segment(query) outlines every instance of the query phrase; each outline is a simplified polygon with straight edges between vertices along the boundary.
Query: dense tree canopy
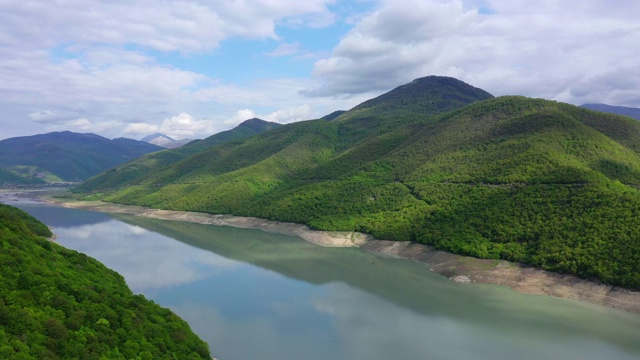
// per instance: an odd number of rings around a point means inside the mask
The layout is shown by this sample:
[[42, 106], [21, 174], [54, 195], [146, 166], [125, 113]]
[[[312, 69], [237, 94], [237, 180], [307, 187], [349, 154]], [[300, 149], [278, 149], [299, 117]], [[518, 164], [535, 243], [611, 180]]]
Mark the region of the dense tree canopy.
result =
[[329, 122], [323, 119], [287, 125], [245, 140], [208, 148], [133, 183], [108, 182], [115, 175], [103, 174], [76, 190], [84, 198], [169, 209], [254, 216], [308, 224], [316, 229], [364, 231], [382, 239], [418, 241], [461, 254], [485, 258], [502, 258], [640, 290], [640, 123], [630, 118], [600, 113], [557, 102], [513, 96], [496, 98], [458, 81], [435, 77], [420, 79], [348, 111]]
[[198, 338], [184, 321], [169, 310], [163, 308], [139, 295], [132, 294], [121, 276], [88, 256], [62, 247], [46, 239], [51, 233], [46, 226], [21, 210], [0, 203], [0, 240], [2, 248], [0, 252], [0, 359], [211, 359], [207, 344]]

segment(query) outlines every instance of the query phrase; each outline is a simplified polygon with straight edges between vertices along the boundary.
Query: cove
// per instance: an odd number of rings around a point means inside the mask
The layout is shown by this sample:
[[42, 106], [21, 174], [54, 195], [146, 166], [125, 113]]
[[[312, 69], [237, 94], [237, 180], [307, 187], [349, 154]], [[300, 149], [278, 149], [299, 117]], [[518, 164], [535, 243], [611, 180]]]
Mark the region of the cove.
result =
[[111, 215], [39, 204], [9, 203], [19, 206], [52, 227], [61, 245], [90, 255], [124, 276], [132, 290], [170, 308], [187, 321], [198, 334], [211, 345], [213, 355], [222, 360], [247, 359], [568, 359], [636, 359], [640, 357], [640, 315], [575, 301], [542, 296], [521, 294], [504, 287], [455, 283], [430, 271], [427, 265], [407, 260], [382, 257], [356, 248], [322, 248], [295, 237], [261, 231], [142, 218], [126, 215]]

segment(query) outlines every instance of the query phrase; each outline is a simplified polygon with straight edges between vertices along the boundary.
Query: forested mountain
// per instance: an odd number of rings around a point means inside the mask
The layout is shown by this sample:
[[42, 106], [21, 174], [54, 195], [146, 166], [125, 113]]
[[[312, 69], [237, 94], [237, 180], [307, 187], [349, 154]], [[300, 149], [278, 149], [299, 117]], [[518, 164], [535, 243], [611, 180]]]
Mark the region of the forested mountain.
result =
[[198, 338], [184, 321], [169, 310], [132, 293], [121, 276], [95, 260], [73, 250], [69, 250], [46, 239], [51, 233], [45, 225], [21, 210], [0, 203], [0, 240], [2, 244], [0, 274], [0, 359], [211, 359], [207, 344]]
[[341, 110], [337, 110], [321, 118], [321, 119], [329, 121], [333, 120], [346, 112], [347, 111]]
[[640, 108], [627, 107], [621, 106], [614, 106], [605, 104], [597, 103], [590, 104], [584, 104], [579, 107], [581, 107], [596, 111], [602, 112], [622, 115], [631, 117], [637, 120], [640, 120]]
[[81, 181], [121, 163], [131, 160], [147, 153], [162, 150], [162, 147], [144, 142], [123, 138], [111, 140], [94, 134], [82, 134], [65, 131], [22, 137], [11, 138], [0, 141], [0, 168], [10, 172], [28, 182]]
[[215, 134], [202, 140], [196, 140], [182, 147], [149, 154], [141, 157], [88, 180], [81, 186], [84, 188], [109, 188], [134, 184], [147, 180], [155, 174], [181, 162], [183, 160], [194, 154], [207, 151], [205, 150], [228, 142], [240, 141], [248, 138], [252, 136], [282, 126], [279, 124], [265, 121], [257, 118], [253, 118], [245, 121], [233, 129]]
[[245, 139], [257, 134], [274, 129], [281, 126], [281, 124], [270, 122], [257, 118], [253, 118], [244, 121], [235, 128], [215, 134], [202, 140], [198, 140], [191, 143], [181, 149], [182, 153], [190, 155], [200, 150], [204, 149], [227, 142]]
[[290, 124], [241, 141], [214, 146], [133, 182], [116, 182], [116, 174], [102, 174], [75, 190], [89, 198], [168, 209], [244, 215], [308, 224], [317, 229], [362, 231], [383, 239], [419, 241], [448, 251], [485, 258], [501, 258], [636, 289], [640, 288], [640, 147], [640, 122], [620, 116], [600, 113], [557, 102], [519, 97], [491, 98], [490, 94], [450, 78], [427, 76], [364, 103], [330, 121], [318, 120]]

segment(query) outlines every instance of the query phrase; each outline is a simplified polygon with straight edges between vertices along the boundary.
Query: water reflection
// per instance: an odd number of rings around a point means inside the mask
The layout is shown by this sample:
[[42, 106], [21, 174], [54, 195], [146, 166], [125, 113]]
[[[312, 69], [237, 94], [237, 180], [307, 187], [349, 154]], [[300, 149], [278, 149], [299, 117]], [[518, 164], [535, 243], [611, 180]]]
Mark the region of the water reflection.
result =
[[[162, 305], [170, 307], [189, 322], [196, 332], [209, 342], [216, 356], [223, 359], [466, 359], [510, 358], [527, 359], [637, 359], [640, 355], [640, 316], [587, 304], [541, 296], [526, 296], [501, 287], [456, 284], [430, 272], [424, 264], [376, 256], [357, 249], [320, 248], [296, 238], [259, 231], [146, 219], [119, 215], [114, 217], [70, 209], [48, 208], [45, 218], [57, 223], [55, 230], [62, 244], [95, 257], [124, 276], [134, 291], [143, 293]], [[79, 218], [88, 223], [78, 225]]]
[[[182, 284], [191, 283], [203, 279], [236, 264], [212, 253], [191, 251], [181, 243], [173, 241], [163, 241], [164, 237], [140, 227], [121, 223], [115, 219], [97, 224], [55, 229], [60, 242], [65, 241], [63, 245], [72, 246], [79, 251], [89, 253], [100, 259], [109, 267], [123, 272], [129, 286], [135, 291], [140, 292]], [[62, 239], [75, 239], [75, 244], [70, 244]], [[117, 239], [129, 239], [129, 241], [121, 241]]]

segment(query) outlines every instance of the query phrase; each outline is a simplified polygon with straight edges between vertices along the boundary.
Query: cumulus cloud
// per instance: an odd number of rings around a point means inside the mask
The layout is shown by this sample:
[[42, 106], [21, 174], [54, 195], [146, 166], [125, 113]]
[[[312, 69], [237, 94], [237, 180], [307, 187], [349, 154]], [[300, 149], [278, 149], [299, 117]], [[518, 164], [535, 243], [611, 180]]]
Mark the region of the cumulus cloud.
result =
[[[331, 24], [332, 15], [328, 7], [334, 0], [314, 0], [299, 2], [280, 0], [252, 0], [228, 2], [151, 0], [142, 2], [73, 0], [65, 1], [23, 1], [9, 0], [0, 2], [0, 107], [3, 111], [4, 121], [0, 137], [57, 128], [65, 124], [79, 129], [86, 125], [72, 122], [80, 118], [90, 119], [94, 132], [107, 129], [105, 136], [121, 136], [124, 129], [138, 132], [141, 128], [127, 128], [131, 123], [147, 123], [149, 128], [187, 128], [191, 130], [174, 130], [174, 135], [191, 136], [214, 128], [200, 119], [193, 124], [161, 124], [164, 120], [184, 111], [202, 118], [210, 117], [225, 118], [218, 111], [228, 112], [231, 101], [244, 108], [255, 99], [255, 91], [247, 91], [252, 96], [232, 100], [224, 90], [235, 85], [222, 84], [206, 75], [181, 69], [179, 64], [168, 65], [161, 54], [172, 53], [184, 57], [209, 55], [221, 42], [236, 38], [281, 40], [276, 31], [276, 25], [301, 26], [320, 26], [316, 24], [305, 25], [304, 19], [311, 17], [323, 18], [324, 26]], [[269, 94], [260, 94], [262, 104], [268, 102]]]
[[306, 104], [298, 107], [293, 108], [289, 108], [283, 109], [273, 112], [265, 117], [265, 120], [284, 124], [304, 120], [308, 120], [313, 118], [313, 114], [312, 110], [310, 106]]
[[[321, 0], [312, 0], [297, 2], [282, 0], [211, 1], [175, 1], [167, 2], [158, 0], [142, 1], [100, 1], [82, 0], [54, 1], [31, 1], [7, 0], [0, 4], [0, 27], [4, 35], [0, 41], [13, 44], [54, 45], [60, 41], [81, 44], [134, 44], [163, 51], [180, 51], [193, 52], [204, 51], [218, 46], [221, 41], [233, 37], [251, 38], [255, 39], [276, 38], [275, 25], [277, 21], [290, 21], [312, 14], [323, 18], [332, 17], [326, 5], [333, 1]], [[325, 26], [331, 22], [324, 21]]]
[[146, 135], [156, 133], [159, 131], [158, 125], [145, 123], [129, 123], [124, 130], [124, 134], [141, 135]]
[[432, 74], [454, 76], [496, 94], [519, 94], [579, 103], [594, 101], [640, 106], [640, 79], [637, 40], [640, 36], [636, 13], [640, 13], [640, 3], [629, 1], [613, 6], [607, 2], [596, 0], [545, 1], [503, 0], [470, 1], [454, 0], [410, 0], [400, 1], [382, 1], [379, 9], [362, 18], [334, 49], [330, 57], [316, 62], [313, 75], [325, 84], [305, 93], [309, 95], [324, 96], [349, 95], [374, 90], [386, 90], [419, 77]]
[[123, 133], [136, 137], [141, 137], [159, 132], [167, 135], [175, 139], [190, 138], [202, 138], [213, 133], [216, 129], [216, 122], [211, 119], [194, 119], [190, 114], [184, 113], [168, 118], [165, 118], [160, 124], [140, 123], [131, 123], [124, 129]]
[[[624, 0], [614, 6], [602, 0], [528, 1], [520, 0], [428, 0], [341, 2], [330, 0], [257, 0], [214, 2], [201, 0], [179, 1], [104, 1], [74, 0], [30, 1], [6, 0], [0, 2], [0, 108], [4, 116], [0, 138], [61, 129], [99, 133], [104, 136], [145, 135], [150, 131], [161, 131], [175, 137], [203, 137], [227, 129], [244, 120], [241, 111], [251, 111], [251, 116], [284, 123], [321, 117], [337, 109], [345, 109], [413, 79], [432, 74], [454, 76], [497, 95], [518, 94], [576, 103], [597, 102], [640, 107], [640, 60], [637, 43], [640, 33], [635, 14], [640, 13], [640, 2]], [[220, 44], [239, 38], [265, 40], [274, 47], [256, 46], [249, 66], [260, 65], [264, 78], [244, 78], [241, 83], [228, 76], [223, 80], [202, 67], [215, 68]], [[335, 29], [317, 31], [322, 36], [336, 36], [337, 45], [327, 54], [306, 37], [286, 36], [303, 27], [325, 26], [340, 23]], [[270, 68], [290, 61], [276, 56], [300, 60], [292, 71]], [[313, 65], [313, 78], [300, 73], [310, 59], [320, 59]], [[353, 27], [338, 39], [344, 26]], [[254, 46], [256, 42], [244, 42], [242, 46]]]
[[28, 116], [32, 121], [37, 122], [46, 122], [51, 120], [54, 116], [53, 112], [49, 111], [41, 111], [37, 112], [31, 113]]
[[243, 109], [238, 111], [237, 111], [235, 115], [232, 117], [224, 121], [224, 124], [229, 125], [237, 125], [248, 119], [256, 118], [257, 116], [253, 110], [249, 109]]

